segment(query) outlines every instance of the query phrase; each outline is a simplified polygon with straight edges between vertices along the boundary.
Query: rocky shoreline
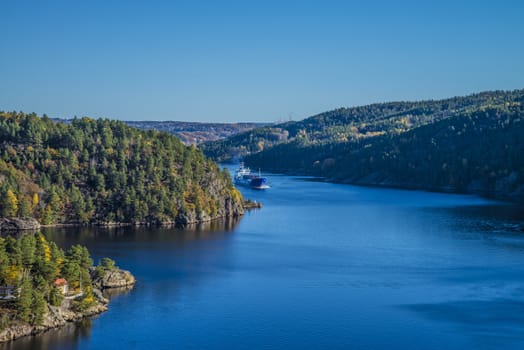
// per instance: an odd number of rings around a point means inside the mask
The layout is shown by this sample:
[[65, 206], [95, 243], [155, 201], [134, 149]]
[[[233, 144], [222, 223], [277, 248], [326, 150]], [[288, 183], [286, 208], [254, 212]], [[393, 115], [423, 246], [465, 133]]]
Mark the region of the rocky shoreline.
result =
[[243, 205], [245, 210], [260, 209], [262, 208], [262, 203], [257, 201], [247, 200], [243, 202]]
[[87, 317], [102, 313], [107, 310], [107, 304], [98, 301], [97, 304], [82, 312], [75, 312], [62, 305], [59, 307], [47, 306], [47, 311], [42, 324], [38, 326], [32, 326], [29, 324], [19, 321], [15, 321], [0, 332], [0, 343], [11, 341], [27, 336], [37, 335], [46, 331], [64, 326], [70, 322], [75, 322]]
[[96, 268], [92, 268], [90, 272], [93, 277], [93, 285], [99, 290], [111, 289], [116, 288], [129, 288], [133, 286], [136, 282], [135, 278], [129, 271], [117, 268], [111, 269], [107, 269], [102, 277], [96, 277]]
[[76, 222], [69, 222], [50, 224], [40, 224], [35, 218], [29, 217], [16, 217], [0, 218], [0, 232], [35, 231], [45, 227], [76, 227], [80, 226], [103, 227], [157, 226], [162, 227], [168, 227], [183, 226], [206, 223], [217, 220], [243, 216], [245, 210], [262, 207], [262, 204], [248, 200], [241, 202], [237, 202], [229, 198], [227, 198], [222, 201], [216, 214], [212, 216], [204, 211], [197, 213], [195, 209], [180, 214], [175, 218], [169, 220], [159, 221], [116, 222], [97, 221], [88, 223]]
[[[86, 310], [81, 312], [72, 310], [73, 300], [64, 299], [60, 306], [52, 306], [48, 304], [44, 319], [41, 325], [33, 326], [27, 323], [19, 321], [14, 321], [8, 326], [0, 331], [0, 343], [12, 341], [22, 337], [38, 335], [49, 330], [62, 327], [69, 323], [79, 321], [84, 318], [99, 314], [108, 310], [109, 300], [102, 295], [102, 290], [116, 288], [124, 288], [128, 289], [132, 288], [136, 281], [135, 277], [128, 271], [117, 268], [105, 271], [104, 276], [94, 279], [93, 286], [93, 294], [96, 296], [97, 302]], [[95, 270], [90, 271], [94, 274]]]
[[33, 218], [25, 217], [13, 217], [11, 218], [0, 218], [0, 232], [5, 232], [5, 231], [9, 232], [18, 231], [32, 231], [40, 229], [41, 226], [37, 220]]

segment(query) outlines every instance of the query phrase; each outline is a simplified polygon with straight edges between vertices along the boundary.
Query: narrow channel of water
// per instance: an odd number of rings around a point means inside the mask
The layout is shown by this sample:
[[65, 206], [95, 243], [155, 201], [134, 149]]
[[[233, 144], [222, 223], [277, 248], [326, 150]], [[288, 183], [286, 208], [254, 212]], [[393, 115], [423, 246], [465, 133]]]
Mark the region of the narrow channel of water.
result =
[[271, 175], [272, 188], [266, 191], [243, 190], [245, 196], [263, 202], [264, 208], [247, 213], [242, 220], [216, 223], [195, 229], [50, 229], [44, 233], [64, 248], [77, 242], [88, 246], [96, 260], [106, 256], [112, 257], [120, 267], [131, 270], [139, 281], [133, 291], [113, 296], [109, 311], [93, 319], [36, 337], [19, 340], [0, 349], [232, 349], [385, 349], [398, 348], [421, 349], [524, 349], [524, 234], [521, 230], [524, 214], [521, 208], [476, 197], [395, 190], [365, 188], [308, 181], [294, 177]]

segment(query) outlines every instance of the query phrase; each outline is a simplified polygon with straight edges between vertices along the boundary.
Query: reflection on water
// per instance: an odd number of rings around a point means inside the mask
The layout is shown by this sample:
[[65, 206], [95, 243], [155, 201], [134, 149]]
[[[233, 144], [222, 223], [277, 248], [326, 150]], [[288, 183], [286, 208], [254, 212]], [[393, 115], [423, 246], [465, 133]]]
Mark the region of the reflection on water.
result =
[[455, 207], [435, 208], [429, 209], [435, 211], [444, 211], [451, 217], [453, 221], [457, 220], [462, 220], [476, 225], [481, 224], [485, 224], [499, 227], [498, 224], [502, 224], [511, 229], [512, 227], [518, 230], [524, 229], [524, 206], [520, 206], [506, 203], [501, 203], [497, 205], [471, 206], [459, 206]]
[[108, 299], [111, 300], [118, 296], [123, 295], [130, 293], [133, 288], [133, 286], [129, 286], [125, 287], [121, 287], [106, 289], [102, 291], [103, 296]]
[[515, 205], [501, 203], [498, 205], [474, 206], [462, 206], [450, 208], [430, 208], [427, 211], [438, 217], [441, 223], [446, 224], [450, 232], [454, 234], [457, 239], [474, 240], [484, 240], [491, 246], [503, 246], [508, 249], [512, 249], [524, 250], [524, 207]]
[[16, 341], [0, 345], [0, 349], [4, 350], [25, 349], [75, 349], [78, 343], [83, 340], [85, 341], [89, 339], [91, 335], [92, 323], [95, 318], [87, 318], [75, 323], [70, 323], [60, 328], [51, 330], [36, 336], [30, 336], [18, 339]]
[[[164, 273], [178, 265], [173, 260], [180, 259], [185, 262], [186, 268], [191, 268], [193, 278], [197, 278], [199, 274], [195, 267], [204, 266], [216, 253], [220, 253], [222, 245], [227, 242], [228, 236], [232, 233], [241, 218], [228, 218], [200, 224], [182, 227], [47, 227], [41, 230], [47, 239], [55, 242], [61, 247], [66, 249], [75, 244], [81, 244], [87, 246], [92, 252], [95, 263], [103, 257], [110, 256], [123, 266], [136, 265], [132, 272], [138, 279], [137, 283], [134, 288], [124, 287], [103, 290], [103, 296], [111, 300], [109, 308], [120, 298], [128, 298], [135, 288], [140, 288], [140, 284], [147, 283], [147, 278], [143, 278], [145, 273], [149, 277]], [[87, 318], [75, 323], [70, 323], [60, 328], [50, 330], [37, 336], [24, 337], [10, 343], [0, 345], [0, 350], [31, 349], [76, 349], [79, 342], [89, 342], [94, 321], [104, 315], [98, 315], [91, 318]], [[175, 294], [176, 290], [167, 284], [162, 292]], [[166, 254], [157, 252], [166, 250], [173, 252]], [[139, 266], [148, 268], [142, 271]]]
[[200, 224], [188, 225], [184, 227], [152, 227], [136, 226], [112, 227], [47, 227], [42, 229], [42, 231], [48, 239], [52, 240], [62, 247], [66, 248], [73, 244], [83, 244], [88, 246], [94, 242], [107, 242], [111, 241], [126, 242], [142, 242], [175, 241], [180, 242], [187, 241], [211, 239], [217, 239], [217, 235], [227, 234], [233, 231], [241, 218], [226, 218]]

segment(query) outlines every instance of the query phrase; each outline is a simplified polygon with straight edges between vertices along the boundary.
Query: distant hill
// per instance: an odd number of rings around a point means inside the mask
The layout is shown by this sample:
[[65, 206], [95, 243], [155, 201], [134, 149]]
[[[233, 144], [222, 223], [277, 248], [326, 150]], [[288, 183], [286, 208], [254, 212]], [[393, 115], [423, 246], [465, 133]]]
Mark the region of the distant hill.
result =
[[220, 141], [204, 144], [203, 149], [205, 153], [221, 161], [236, 153], [243, 155], [247, 164], [276, 172], [318, 175], [339, 182], [458, 192], [475, 192], [495, 197], [520, 201], [524, 201], [524, 117], [523, 112], [524, 90], [509, 91], [494, 91], [436, 101], [402, 102], [383, 103], [360, 107], [338, 109], [296, 122], [291, 122], [253, 130]]
[[[154, 130], [166, 132], [177, 136], [184, 145], [198, 145], [204, 142], [215, 141], [257, 128], [268, 126], [271, 123], [251, 123], [247, 122], [237, 123], [215, 123], [195, 122], [173, 121], [123, 121], [123, 123], [135, 128], [143, 130]], [[51, 118], [52, 120], [70, 125], [72, 119]]]
[[219, 161], [226, 161], [232, 158], [260, 152], [278, 144], [297, 143], [305, 145], [333, 144], [350, 142], [351, 143], [386, 134], [397, 134], [462, 113], [512, 100], [515, 96], [522, 95], [522, 90], [509, 92], [503, 91], [493, 91], [435, 101], [399, 102], [380, 103], [357, 107], [347, 108], [340, 108], [313, 116], [300, 121], [292, 121], [258, 128], [213, 142], [205, 142], [200, 147], [205, 154]]
[[144, 130], [155, 130], [167, 132], [176, 135], [185, 145], [198, 144], [209, 141], [216, 141], [240, 133], [268, 125], [268, 123], [208, 123], [192, 122], [170, 121], [124, 121], [130, 126]]
[[185, 146], [174, 136], [164, 132], [138, 130], [118, 121], [84, 118], [71, 120], [67, 123], [58, 123], [45, 116], [41, 118], [36, 115], [13, 112], [0, 112], [0, 217], [34, 217], [44, 224], [69, 223], [188, 223], [206, 221], [219, 217], [242, 215], [242, 196], [233, 186], [230, 176], [193, 146]]

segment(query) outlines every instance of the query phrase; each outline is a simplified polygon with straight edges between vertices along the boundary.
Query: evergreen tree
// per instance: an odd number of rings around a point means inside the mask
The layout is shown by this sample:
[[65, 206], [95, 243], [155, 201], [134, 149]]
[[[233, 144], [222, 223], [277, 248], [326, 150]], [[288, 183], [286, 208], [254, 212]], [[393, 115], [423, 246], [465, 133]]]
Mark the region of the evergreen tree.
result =
[[35, 260], [36, 240], [34, 235], [30, 234], [24, 234], [20, 240], [20, 248], [23, 266], [28, 269], [32, 266]]
[[16, 301], [17, 317], [21, 320], [27, 322], [31, 321], [33, 301], [33, 289], [31, 281], [27, 278], [24, 278], [20, 286], [20, 292], [17, 300]]
[[34, 289], [32, 295], [31, 314], [32, 312], [31, 323], [33, 325], [41, 325], [43, 321], [46, 310], [46, 306], [47, 304], [42, 293], [36, 289]]

